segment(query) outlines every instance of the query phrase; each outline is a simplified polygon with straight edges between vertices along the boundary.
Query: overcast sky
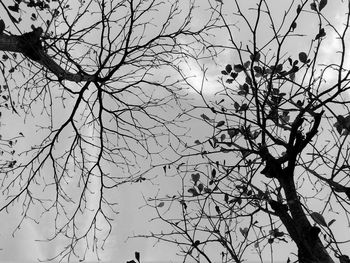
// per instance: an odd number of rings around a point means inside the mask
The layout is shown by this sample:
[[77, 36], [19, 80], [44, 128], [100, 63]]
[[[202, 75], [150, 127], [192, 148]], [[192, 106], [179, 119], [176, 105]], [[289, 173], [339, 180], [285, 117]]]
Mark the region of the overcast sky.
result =
[[[155, 244], [155, 240], [135, 239], [126, 240], [130, 236], [143, 233], [147, 230], [160, 228], [157, 224], [148, 221], [155, 216], [154, 211], [149, 209], [141, 208], [144, 204], [143, 196], [152, 197], [160, 188], [162, 192], [173, 191], [175, 186], [179, 183], [176, 179], [160, 177], [156, 184], [146, 183], [142, 184], [122, 185], [115, 194], [120, 198], [119, 207], [120, 213], [113, 223], [113, 231], [101, 256], [104, 262], [125, 262], [132, 259], [135, 251], [140, 251], [142, 262], [176, 262], [173, 256], [176, 251], [172, 245], [159, 243]], [[33, 241], [35, 240], [45, 238], [47, 233], [50, 233], [50, 224], [44, 221], [38, 225], [29, 222], [24, 224], [21, 230], [17, 232], [14, 238], [10, 238], [17, 219], [19, 215], [11, 211], [11, 214], [2, 213], [0, 217], [1, 232], [0, 237], [0, 246], [3, 250], [0, 253], [1, 262], [34, 262], [39, 258], [43, 259], [48, 256], [52, 256], [56, 249], [60, 250], [58, 245], [48, 247], [46, 243]], [[205, 61], [205, 65], [208, 69], [207, 81], [204, 86], [207, 96], [211, 96], [221, 88], [217, 81], [222, 67], [228, 63], [233, 63], [229, 50], [221, 54], [221, 57], [217, 58], [218, 65], [209, 60]], [[187, 68], [194, 77], [190, 82], [199, 89], [202, 79], [202, 73], [199, 67], [191, 60]], [[15, 116], [5, 116], [2, 122], [7, 123], [1, 130], [9, 132], [21, 128], [21, 121]], [[342, 22], [343, 10], [337, 10], [337, 1], [328, 1], [327, 11], [337, 24]], [[321, 51], [325, 62], [330, 62], [337, 47], [337, 41], [330, 38], [328, 48]], [[270, 0], [272, 11], [278, 20], [281, 13], [290, 1]], [[307, 48], [302, 41], [293, 43], [290, 48], [291, 53], [297, 54]], [[300, 25], [305, 33], [318, 26], [309, 22], [306, 16]], [[203, 125], [193, 121], [192, 134], [199, 136], [206, 136], [202, 133]], [[223, 9], [225, 14], [230, 14], [233, 6], [230, 0], [224, 0]], [[227, 35], [217, 34], [214, 39], [218, 43], [228, 43]], [[30, 123], [26, 123], [24, 133], [31, 133], [35, 129]], [[205, 0], [199, 0], [196, 5], [203, 5], [198, 10], [205, 10], [207, 5]], [[237, 35], [244, 41], [246, 32], [243, 28]], [[201, 19], [200, 12], [194, 19], [199, 23]], [[250, 4], [255, 1], [241, 0], [242, 3]], [[238, 20], [233, 15], [230, 19], [233, 23]], [[262, 29], [260, 38], [264, 38], [264, 33]], [[285, 259], [285, 255], [281, 252], [281, 259]], [[95, 257], [91, 255], [91, 260], [94, 261]], [[162, 173], [160, 169], [154, 173]]]

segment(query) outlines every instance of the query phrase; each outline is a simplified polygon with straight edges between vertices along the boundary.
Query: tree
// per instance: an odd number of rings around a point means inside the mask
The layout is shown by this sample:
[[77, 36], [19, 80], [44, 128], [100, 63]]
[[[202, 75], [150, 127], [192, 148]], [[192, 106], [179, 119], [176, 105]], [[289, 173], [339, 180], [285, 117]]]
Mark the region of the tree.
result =
[[173, 174], [179, 174], [182, 187], [178, 192], [155, 197], [149, 200], [149, 205], [156, 208], [158, 219], [171, 229], [167, 232], [163, 231], [145, 235], [166, 242], [174, 243], [182, 253], [185, 263], [190, 257], [197, 262], [243, 262], [252, 250], [262, 263], [268, 255], [270, 263], [276, 258], [289, 262], [317, 263], [349, 262], [349, 213], [350, 209], [349, 148], [350, 113], [349, 108], [349, 41], [350, 1], [285, 1], [285, 10], [280, 9], [283, 3], [260, 0], [247, 2], [235, 0], [232, 7], [225, 9], [229, 1], [211, 7], [222, 19], [217, 29], [222, 35], [225, 30], [228, 41], [220, 44], [213, 44], [211, 48], [223, 51], [230, 61], [221, 71], [220, 83], [222, 88], [213, 98], [205, 93], [205, 81], [200, 89], [196, 88], [203, 101], [202, 105], [195, 105], [189, 114], [193, 118], [201, 118], [210, 130], [205, 137], [188, 142], [188, 149], [181, 164], [174, 165]]
[[[8, 6], [1, 1], [2, 19], [0, 23], [0, 49], [3, 53], [1, 67], [3, 85], [1, 91], [3, 100], [1, 104], [6, 133], [2, 134], [1, 189], [2, 197], [0, 205], [0, 212], [10, 211], [13, 206], [23, 207], [17, 230], [26, 219], [37, 222], [47, 215], [54, 219], [54, 233], [47, 237], [48, 241], [60, 240], [63, 244], [58, 254], [50, 259], [70, 260], [77, 257], [83, 259], [87, 250], [81, 251], [81, 245], [96, 251], [100, 250], [111, 231], [111, 221], [118, 212], [116, 202], [111, 195], [121, 184], [149, 180], [146, 175], [147, 170], [158, 165], [176, 148], [185, 129], [180, 127], [182, 119], [172, 120], [182, 113], [181, 102], [186, 93], [187, 75], [180, 69], [185, 58], [199, 59], [202, 55], [201, 50], [205, 42], [206, 30], [216, 22], [215, 17], [209, 15], [205, 21], [191, 25], [192, 18], [195, 13], [195, 2], [186, 0], [152, 1], [123, 0], [117, 1], [76, 1], [56, 0], [25, 1], [17, 0]], [[11, 122], [6, 122], [6, 118], [11, 118]], [[24, 120], [26, 125], [20, 124]]]

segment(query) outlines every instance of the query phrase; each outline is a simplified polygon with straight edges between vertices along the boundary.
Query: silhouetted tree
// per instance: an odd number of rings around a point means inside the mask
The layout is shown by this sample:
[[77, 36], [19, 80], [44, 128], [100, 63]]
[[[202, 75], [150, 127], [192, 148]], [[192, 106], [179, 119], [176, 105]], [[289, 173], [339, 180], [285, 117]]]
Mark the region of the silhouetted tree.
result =
[[158, 219], [170, 226], [172, 230], [153, 233], [146, 236], [173, 243], [179, 248], [186, 263], [188, 258], [197, 262], [243, 262], [252, 251], [260, 261], [273, 262], [274, 258], [284, 258], [285, 262], [322, 263], [349, 262], [349, 224], [350, 198], [349, 131], [350, 127], [349, 94], [349, 37], [350, 1], [288, 1], [274, 2], [262, 0], [252, 1], [235, 0], [228, 13], [222, 11], [229, 1], [211, 7], [221, 17], [221, 24], [217, 30], [222, 33], [226, 30], [228, 41], [220, 45], [211, 45], [212, 49], [225, 51], [231, 62], [224, 66], [219, 79], [222, 89], [213, 96], [205, 95], [206, 82], [197, 90], [204, 103], [193, 107], [192, 118], [201, 118], [210, 130], [206, 138], [199, 137], [188, 144], [188, 151], [180, 163], [174, 163], [173, 174], [179, 174], [182, 188], [175, 193], [150, 199], [148, 204], [156, 208]]
[[112, 194], [119, 185], [129, 182], [141, 182], [147, 180], [145, 172], [169, 156], [180, 141], [180, 135], [186, 131], [173, 119], [182, 114], [181, 101], [187, 94], [186, 85], [187, 77], [180, 67], [186, 58], [200, 59], [207, 31], [216, 21], [213, 14], [194, 25], [190, 24], [196, 10], [194, 0], [149, 1], [131, 0], [105, 1], [89, 1], [45, 0], [17, 1], [1, 1], [0, 39], [2, 86], [2, 134], [1, 189], [0, 212], [11, 211], [12, 207], [22, 207], [18, 227], [26, 220], [38, 221], [46, 215], [54, 219], [54, 230], [52, 235], [47, 237], [49, 241], [62, 240], [64, 244], [58, 254], [51, 259], [69, 260], [78, 257], [83, 259], [86, 252], [81, 246], [98, 252], [111, 232], [111, 221], [119, 210]]

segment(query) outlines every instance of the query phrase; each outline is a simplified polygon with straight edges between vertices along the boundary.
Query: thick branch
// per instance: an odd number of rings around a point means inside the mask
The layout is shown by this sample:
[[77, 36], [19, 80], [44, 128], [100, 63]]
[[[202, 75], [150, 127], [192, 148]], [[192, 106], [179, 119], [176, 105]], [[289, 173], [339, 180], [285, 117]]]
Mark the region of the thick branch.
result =
[[96, 81], [97, 77], [93, 75], [89, 75], [85, 73], [72, 73], [65, 70], [52, 59], [41, 47], [41, 45], [38, 45], [38, 39], [27, 37], [35, 31], [30, 33], [26, 33], [22, 35], [12, 35], [0, 34], [0, 51], [16, 52], [21, 53], [32, 60], [40, 64], [47, 69], [57, 76], [59, 80], [66, 80], [75, 82], [88, 81]]

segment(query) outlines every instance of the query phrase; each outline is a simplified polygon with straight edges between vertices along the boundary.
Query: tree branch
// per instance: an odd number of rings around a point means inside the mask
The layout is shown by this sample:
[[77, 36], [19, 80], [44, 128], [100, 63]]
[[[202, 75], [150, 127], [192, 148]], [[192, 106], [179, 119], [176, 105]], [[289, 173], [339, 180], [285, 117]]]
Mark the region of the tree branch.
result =
[[[37, 62], [44, 67], [57, 76], [59, 80], [66, 80], [75, 82], [90, 81], [97, 81], [98, 78], [96, 76], [87, 74], [83, 72], [73, 73], [69, 72], [65, 70], [52, 59], [38, 43], [37, 44], [38, 39], [28, 37], [28, 34], [35, 33], [35, 31], [32, 32], [23, 34], [24, 35], [14, 35], [0, 34], [0, 50], [3, 51], [21, 53], [33, 61]], [[34, 50], [34, 54], [32, 53]]]

